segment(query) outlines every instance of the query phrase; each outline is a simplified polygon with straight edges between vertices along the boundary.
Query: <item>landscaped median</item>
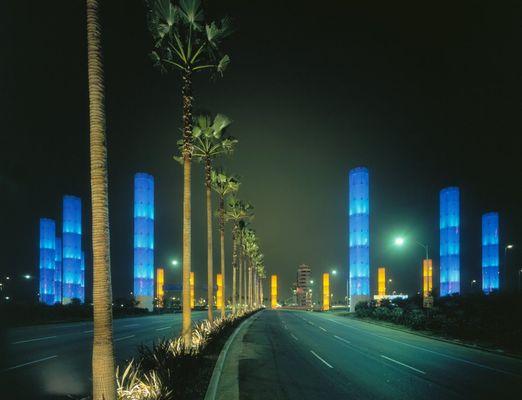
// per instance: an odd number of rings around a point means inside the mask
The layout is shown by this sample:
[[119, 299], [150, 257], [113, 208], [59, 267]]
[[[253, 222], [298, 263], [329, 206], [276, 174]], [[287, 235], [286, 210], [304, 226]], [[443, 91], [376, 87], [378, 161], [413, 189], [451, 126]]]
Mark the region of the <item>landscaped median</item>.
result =
[[422, 298], [418, 297], [391, 302], [387, 301], [366, 303], [362, 302], [356, 305], [354, 316], [359, 319], [391, 325], [440, 339], [458, 341], [462, 344], [471, 345], [515, 355], [522, 356], [522, 315], [518, 310], [518, 306], [522, 300], [521, 295], [495, 293], [488, 295], [476, 294], [460, 296], [456, 295], [436, 299], [433, 309], [422, 308]]
[[260, 310], [256, 309], [228, 315], [224, 318], [218, 318], [211, 323], [206, 320], [194, 326], [192, 337], [193, 347], [185, 348], [181, 337], [159, 341], [150, 346], [143, 345], [139, 347], [137, 356], [118, 369], [117, 373], [118, 387], [118, 399], [123, 400], [158, 400], [203, 399], [205, 395], [212, 373], [213, 369], [222, 347], [228, 337], [242, 321]]

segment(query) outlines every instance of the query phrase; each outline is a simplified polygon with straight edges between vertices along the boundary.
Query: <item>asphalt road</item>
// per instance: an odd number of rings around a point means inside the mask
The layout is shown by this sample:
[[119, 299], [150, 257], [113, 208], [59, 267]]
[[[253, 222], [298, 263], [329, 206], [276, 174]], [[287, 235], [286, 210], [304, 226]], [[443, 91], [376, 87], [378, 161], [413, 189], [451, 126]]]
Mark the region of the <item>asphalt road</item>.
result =
[[[2, 369], [0, 373], [1, 390], [0, 398], [7, 400], [38, 399], [62, 399], [69, 395], [80, 396], [89, 393], [91, 389], [91, 382], [92, 322], [84, 322], [41, 325], [11, 329], [6, 332], [6, 342], [7, 354], [2, 354]], [[167, 314], [161, 315], [126, 318], [114, 320], [114, 340], [117, 362], [134, 357], [138, 344], [150, 344], [158, 338], [178, 336], [181, 328], [181, 314]], [[207, 311], [192, 311], [193, 321], [206, 319]], [[5, 388], [12, 393], [7, 394]]]
[[263, 311], [248, 328], [239, 345], [238, 382], [240, 399], [395, 399], [491, 399], [518, 398], [522, 387], [522, 360], [516, 359], [419, 336], [327, 313], [280, 311]]

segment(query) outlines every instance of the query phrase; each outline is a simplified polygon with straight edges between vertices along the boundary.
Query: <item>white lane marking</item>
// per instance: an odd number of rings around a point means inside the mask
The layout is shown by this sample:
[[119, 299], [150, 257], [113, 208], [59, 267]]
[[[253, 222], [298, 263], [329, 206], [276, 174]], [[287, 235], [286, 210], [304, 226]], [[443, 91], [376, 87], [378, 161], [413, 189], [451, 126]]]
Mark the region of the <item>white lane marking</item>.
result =
[[330, 368], [332, 368], [334, 367], [327, 362], [327, 361], [322, 358], [312, 350], [310, 350], [311, 353], [322, 362]]
[[14, 366], [5, 369], [2, 371], [7, 371], [12, 370], [29, 365], [41, 362], [59, 357], [56, 355], [52, 355], [54, 356], [51, 356], [36, 360], [28, 362]]
[[130, 325], [126, 325], [122, 326], [122, 328], [126, 328], [138, 326], [141, 324], [128, 324]]
[[319, 325], [319, 329], [324, 330], [322, 331], [326, 332], [328, 331], [324, 328], [320, 326]]
[[291, 335], [294, 340], [298, 341], [298, 339], [295, 335], [291, 333], [290, 335]]
[[171, 326], [165, 326], [167, 327], [157, 328], [156, 331], [160, 331], [171, 328]]
[[366, 330], [357, 328], [331, 319], [331, 322], [359, 331], [363, 332], [369, 335], [381, 338], [396, 343], [409, 347], [424, 351], [429, 353], [434, 354], [450, 359], [485, 369], [494, 371], [508, 375], [520, 377], [521, 375], [507, 371], [498, 369], [493, 367], [460, 358], [451, 356], [446, 354], [431, 350], [418, 346], [410, 344], [383, 336], [372, 333]]
[[426, 372], [420, 370], [408, 365], [393, 359], [384, 355], [381, 355], [381, 357], [385, 359], [400, 365], [415, 371], [420, 373], [422, 374], [426, 374]]
[[19, 344], [31, 342], [36, 341], [51, 339], [58, 337], [56, 335], [54, 336], [50, 336], [38, 338], [30, 339], [26, 340], [22, 340], [11, 343], [13, 344]]
[[85, 330], [87, 331], [83, 331], [83, 333], [93, 333], [93, 330]]
[[128, 335], [130, 336], [125, 336], [120, 338], [114, 339], [114, 343], [115, 342], [123, 340], [135, 337], [135, 335]]
[[347, 344], [351, 344], [351, 342], [347, 340], [336, 335], [334, 335], [335, 338]]

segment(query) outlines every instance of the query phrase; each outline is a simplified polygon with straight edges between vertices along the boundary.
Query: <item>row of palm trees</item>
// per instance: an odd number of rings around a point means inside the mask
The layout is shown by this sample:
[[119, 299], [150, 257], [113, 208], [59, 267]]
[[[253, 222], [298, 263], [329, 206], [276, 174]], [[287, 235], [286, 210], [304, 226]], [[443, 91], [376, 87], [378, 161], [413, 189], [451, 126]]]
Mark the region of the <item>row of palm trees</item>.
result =
[[[219, 200], [217, 209], [220, 237], [220, 269], [225, 283], [225, 222], [232, 222], [233, 255], [232, 260], [232, 312], [262, 304], [264, 271], [263, 260], [256, 235], [249, 225], [253, 215], [253, 207], [234, 196], [240, 186], [238, 178], [214, 167], [213, 162], [218, 157], [232, 152], [238, 140], [224, 134], [231, 121], [222, 114], [193, 116], [194, 97], [192, 81], [194, 73], [209, 72], [214, 79], [222, 75], [231, 59], [221, 49], [223, 41], [232, 33], [230, 22], [227, 18], [217, 21], [207, 21], [200, 0], [148, 0], [148, 25], [153, 41], [151, 56], [154, 65], [165, 73], [173, 71], [180, 73], [183, 110], [182, 139], [178, 142], [181, 157], [176, 157], [183, 167], [183, 314], [182, 335], [186, 348], [191, 346], [192, 332], [190, 299], [191, 243], [191, 164], [193, 159], [204, 163], [206, 196], [208, 261], [208, 319], [212, 321], [213, 285], [212, 189], [216, 192]], [[105, 122], [105, 96], [103, 67], [101, 49], [101, 28], [99, 20], [99, 0], [86, 0], [87, 11], [88, 71], [90, 129], [91, 190], [92, 208], [94, 334], [92, 364], [93, 378], [93, 400], [116, 400], [116, 389], [112, 323], [112, 299], [109, 232], [107, 157]], [[225, 316], [225, 301], [222, 301], [221, 316]]]

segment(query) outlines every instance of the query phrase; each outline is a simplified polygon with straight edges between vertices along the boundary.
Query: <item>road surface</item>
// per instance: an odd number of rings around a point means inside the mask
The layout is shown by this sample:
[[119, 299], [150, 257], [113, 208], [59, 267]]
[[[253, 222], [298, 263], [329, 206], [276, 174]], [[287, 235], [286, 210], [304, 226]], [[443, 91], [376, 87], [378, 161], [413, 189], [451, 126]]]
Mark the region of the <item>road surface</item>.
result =
[[[236, 399], [322, 399], [401, 399], [497, 399], [518, 398], [522, 387], [522, 360], [499, 355], [428, 338], [328, 313], [316, 313], [299, 311], [267, 310], [254, 317], [252, 324], [247, 324], [231, 347], [218, 388], [218, 400]], [[235, 389], [226, 385], [235, 375]]]
[[[16, 328], [7, 331], [6, 338], [7, 355], [2, 354], [2, 369], [0, 373], [0, 380], [3, 388], [16, 389], [6, 397], [4, 389], [0, 393], [0, 397], [7, 400], [16, 399], [60, 399], [70, 395], [78, 396], [89, 393], [91, 389], [91, 360], [93, 327], [90, 321], [84, 322], [53, 324]], [[118, 362], [133, 357], [139, 343], [150, 344], [157, 338], [178, 336], [181, 326], [181, 314], [159, 315], [114, 319], [114, 336], [115, 352]], [[208, 311], [192, 311], [193, 320], [201, 320], [206, 318]]]

